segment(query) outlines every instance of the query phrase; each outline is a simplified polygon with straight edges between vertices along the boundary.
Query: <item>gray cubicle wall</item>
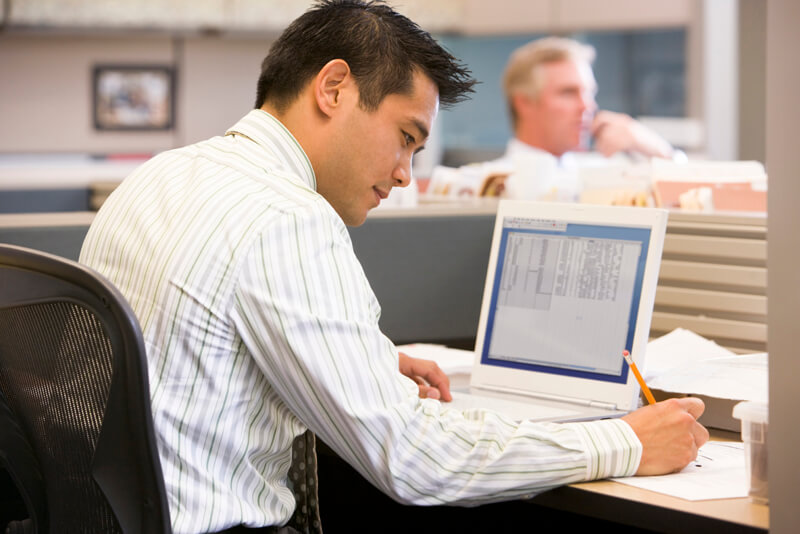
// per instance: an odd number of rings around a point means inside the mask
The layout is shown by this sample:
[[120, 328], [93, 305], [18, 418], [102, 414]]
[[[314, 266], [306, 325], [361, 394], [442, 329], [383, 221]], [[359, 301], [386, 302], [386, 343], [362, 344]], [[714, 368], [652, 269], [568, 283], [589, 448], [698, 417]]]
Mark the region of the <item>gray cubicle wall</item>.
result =
[[[355, 251], [382, 307], [381, 328], [396, 344], [419, 341], [442, 342], [471, 349], [477, 329], [494, 219], [493, 209], [475, 213], [464, 213], [451, 210], [444, 213], [402, 210], [372, 214], [362, 226], [350, 229]], [[29, 247], [77, 260], [83, 240], [93, 217], [93, 212], [0, 215], [0, 242]]]
[[83, 241], [94, 216], [93, 212], [82, 211], [71, 213], [13, 214], [0, 214], [0, 242], [36, 249], [77, 261]]
[[414, 215], [370, 216], [363, 226], [350, 229], [354, 249], [382, 307], [381, 326], [384, 333], [397, 344], [413, 342], [441, 342], [472, 349], [476, 334], [495, 218], [494, 213], [471, 214], [455, 213], [440, 215]]
[[85, 211], [89, 210], [89, 201], [90, 195], [89, 188], [42, 189], [5, 189], [0, 192], [0, 213], [41, 213]]
[[[438, 342], [472, 349], [477, 329], [495, 216], [493, 207], [438, 210], [423, 206], [416, 210], [380, 210], [371, 214], [362, 226], [350, 229], [354, 249], [382, 307], [381, 328], [395, 343]], [[763, 215], [733, 214], [691, 214], [671, 213], [668, 228], [650, 336], [660, 336], [678, 327], [687, 328], [738, 352], [763, 351], [766, 347], [766, 221]], [[92, 212], [41, 214], [0, 214], [0, 242], [27, 246], [76, 260], [93, 216]]]

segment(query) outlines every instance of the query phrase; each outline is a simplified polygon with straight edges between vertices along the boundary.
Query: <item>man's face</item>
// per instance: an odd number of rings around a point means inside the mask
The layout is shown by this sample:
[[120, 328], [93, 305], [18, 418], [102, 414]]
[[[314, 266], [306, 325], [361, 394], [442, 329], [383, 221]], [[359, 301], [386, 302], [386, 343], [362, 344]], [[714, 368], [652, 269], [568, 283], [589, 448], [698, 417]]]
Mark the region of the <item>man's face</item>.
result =
[[420, 73], [414, 73], [412, 91], [409, 95], [392, 94], [385, 97], [376, 111], [365, 111], [356, 103], [339, 116], [335, 134], [331, 136], [327, 156], [316, 171], [318, 192], [330, 203], [347, 225], [356, 226], [363, 223], [369, 210], [378, 206], [394, 186], [405, 187], [410, 183], [412, 158], [415, 153], [422, 149], [438, 110], [438, 88], [428, 77]]
[[527, 122], [521, 126], [535, 129], [538, 140], [536, 146], [559, 156], [580, 146], [584, 136], [588, 135], [588, 130], [591, 119], [597, 107], [595, 102], [596, 84], [590, 65], [585, 61], [566, 60], [539, 65], [544, 82], [538, 97], [530, 100], [528, 109], [520, 113], [520, 120]]

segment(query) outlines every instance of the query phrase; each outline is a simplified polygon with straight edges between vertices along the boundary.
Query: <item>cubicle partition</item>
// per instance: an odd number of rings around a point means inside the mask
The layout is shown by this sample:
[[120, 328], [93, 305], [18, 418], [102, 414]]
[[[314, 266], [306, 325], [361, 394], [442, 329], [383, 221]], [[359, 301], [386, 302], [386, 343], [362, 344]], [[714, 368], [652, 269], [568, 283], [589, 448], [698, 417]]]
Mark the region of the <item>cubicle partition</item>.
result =
[[147, 155], [135, 155], [123, 157], [96, 157], [84, 154], [18, 154], [0, 153], [0, 214], [12, 214], [78, 212], [96, 210], [100, 204], [93, 204], [94, 197], [105, 195], [116, 186], [139, 165], [147, 159]]
[[350, 229], [354, 249], [382, 307], [381, 327], [385, 334], [397, 344], [413, 342], [437, 342], [461, 348], [472, 349], [478, 325], [481, 301], [488, 263], [496, 208], [494, 202], [462, 206], [423, 206], [418, 210], [396, 209], [383, 209], [372, 212], [364, 225]]
[[[420, 210], [389, 210], [371, 215], [362, 227], [351, 229], [355, 248], [383, 308], [382, 328], [395, 342], [434, 341], [471, 348], [477, 328], [494, 220], [494, 205], [469, 205], [463, 209], [426, 207]], [[650, 335], [656, 338], [678, 327], [691, 330], [736, 352], [766, 351], [766, 218], [763, 214], [673, 212], [669, 217]]]
[[732, 351], [741, 353], [766, 351], [767, 327], [767, 280], [766, 253], [767, 223], [765, 214], [735, 213], [702, 213], [672, 212], [669, 219], [651, 328], [651, 337], [657, 337], [679, 327], [687, 329], [714, 341]]
[[94, 212], [84, 211], [70, 212], [10, 214], [0, 214], [0, 243], [10, 244], [32, 248], [57, 255], [77, 261], [83, 241], [94, 216]]
[[[414, 210], [383, 208], [373, 211], [362, 226], [350, 228], [354, 249], [382, 307], [381, 328], [397, 344], [415, 342], [437, 342], [461, 348], [473, 348], [477, 328], [493, 228], [496, 203], [488, 202], [453, 205], [426, 205]], [[765, 351], [766, 347], [766, 220], [765, 214], [707, 214], [672, 212], [669, 218], [650, 337], [657, 337], [679, 327], [691, 330], [737, 352]], [[78, 258], [81, 245], [93, 217], [93, 212], [38, 214], [0, 214], [0, 242], [32, 247], [72, 259]]]

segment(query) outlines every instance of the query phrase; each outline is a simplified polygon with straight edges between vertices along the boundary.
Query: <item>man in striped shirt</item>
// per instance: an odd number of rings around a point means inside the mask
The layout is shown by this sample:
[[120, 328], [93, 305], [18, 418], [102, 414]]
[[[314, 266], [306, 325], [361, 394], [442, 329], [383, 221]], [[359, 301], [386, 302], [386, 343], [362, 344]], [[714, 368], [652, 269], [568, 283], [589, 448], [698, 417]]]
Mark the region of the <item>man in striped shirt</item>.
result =
[[310, 428], [375, 486], [398, 501], [424, 505], [445, 503], [468, 504], [517, 498], [565, 483], [611, 476], [670, 472], [689, 463], [708, 434], [695, 420], [703, 410], [699, 400], [677, 400], [642, 409], [621, 419], [569, 424], [518, 422], [490, 412], [462, 413], [448, 407], [448, 381], [434, 365], [402, 356], [378, 328], [380, 309], [353, 250], [345, 224], [359, 225], [392, 189], [409, 183], [412, 157], [423, 146], [439, 106], [457, 103], [474, 83], [466, 71], [425, 32], [383, 4], [333, 0], [319, 4], [291, 24], [272, 47], [262, 67], [256, 107], [223, 136], [157, 155], [127, 178], [98, 212], [81, 251], [81, 261], [105, 274], [129, 300], [141, 324], [147, 346], [153, 413], [175, 533], [217, 532], [239, 525], [258, 527], [286, 524], [296, 505], [287, 477], [293, 439]]

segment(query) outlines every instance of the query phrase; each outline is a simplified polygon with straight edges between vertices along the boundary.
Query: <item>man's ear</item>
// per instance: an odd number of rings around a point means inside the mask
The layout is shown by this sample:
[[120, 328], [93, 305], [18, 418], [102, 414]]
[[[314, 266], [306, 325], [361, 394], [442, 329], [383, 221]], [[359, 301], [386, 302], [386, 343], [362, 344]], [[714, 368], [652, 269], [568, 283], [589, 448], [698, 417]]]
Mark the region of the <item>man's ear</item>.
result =
[[530, 112], [534, 105], [534, 99], [529, 96], [522, 93], [514, 93], [511, 98], [511, 104], [517, 115], [518, 116], [527, 116]]
[[319, 72], [314, 80], [314, 96], [318, 107], [323, 114], [330, 116], [345, 103], [347, 99], [359, 96], [348, 63], [341, 59], [335, 59], [328, 62]]

